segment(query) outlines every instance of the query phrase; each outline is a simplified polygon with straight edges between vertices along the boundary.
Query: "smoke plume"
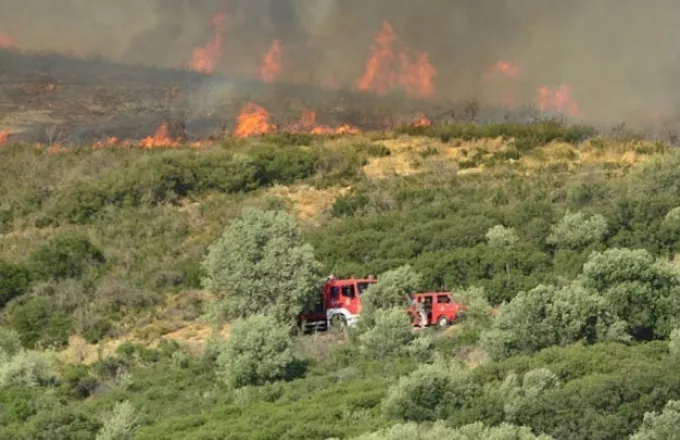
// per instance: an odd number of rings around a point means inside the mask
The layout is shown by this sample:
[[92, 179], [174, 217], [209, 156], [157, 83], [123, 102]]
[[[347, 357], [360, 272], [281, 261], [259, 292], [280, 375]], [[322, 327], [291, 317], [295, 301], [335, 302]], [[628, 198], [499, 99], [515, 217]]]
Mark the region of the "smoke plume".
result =
[[[279, 0], [0, 0], [0, 34], [9, 36], [22, 49], [67, 52], [85, 56], [96, 55], [124, 63], [173, 68], [190, 68], [195, 50], [208, 44], [216, 33], [209, 20], [217, 13], [225, 14], [213, 72], [240, 77], [256, 76], [262, 60], [276, 39], [282, 46], [280, 80], [301, 84], [334, 81], [341, 87], [352, 89], [367, 67], [371, 45], [384, 22], [390, 23], [400, 42], [412, 50], [426, 52], [437, 73], [433, 80], [436, 99], [496, 101], [512, 99], [515, 104], [535, 104], [541, 87], [554, 91], [566, 85], [586, 119], [603, 122], [651, 118], [653, 114], [677, 112], [676, 90], [680, 84], [677, 30], [680, 4], [677, 0], [595, 0]], [[489, 70], [500, 62], [511, 64], [516, 70], [506, 70], [490, 80]]]

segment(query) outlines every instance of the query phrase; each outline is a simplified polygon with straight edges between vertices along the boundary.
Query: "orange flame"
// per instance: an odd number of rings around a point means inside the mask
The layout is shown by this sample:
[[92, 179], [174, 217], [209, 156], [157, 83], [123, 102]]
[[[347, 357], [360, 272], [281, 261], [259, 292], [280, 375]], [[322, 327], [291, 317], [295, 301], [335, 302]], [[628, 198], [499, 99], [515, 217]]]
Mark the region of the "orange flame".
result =
[[427, 116], [423, 113], [419, 113], [416, 120], [411, 124], [415, 127], [428, 127], [432, 126], [432, 123]]
[[485, 81], [489, 82], [495, 79], [500, 76], [501, 77], [515, 78], [519, 76], [520, 72], [519, 67], [515, 65], [510, 62], [501, 60], [499, 61], [488, 69], [485, 75]]
[[269, 123], [270, 116], [268, 112], [263, 108], [253, 103], [248, 103], [242, 110], [238, 117], [238, 123], [237, 128], [234, 133], [234, 136], [243, 138], [255, 135], [267, 134], [275, 130], [275, 126]]
[[141, 146], [148, 149], [162, 147], [174, 147], [178, 145], [178, 142], [171, 139], [168, 135], [168, 124], [164, 121], [156, 130], [153, 136], [144, 138], [141, 143]]
[[0, 32], [0, 48], [10, 48], [14, 46], [15, 44], [14, 40], [8, 36]]
[[401, 49], [396, 56], [391, 46], [399, 42], [399, 38], [389, 22], [383, 22], [379, 31], [371, 47], [371, 55], [366, 65], [365, 73], [356, 81], [356, 87], [361, 91], [372, 92], [381, 95], [387, 94], [400, 85], [410, 96], [425, 97], [433, 95], [434, 91], [433, 78], [437, 75], [437, 71], [430, 61], [427, 52], [417, 52], [415, 61], [411, 61], [406, 50]]
[[424, 98], [432, 96], [434, 93], [433, 77], [437, 75], [437, 71], [430, 61], [428, 53], [422, 52], [418, 54], [416, 62], [411, 63], [403, 53], [400, 56], [403, 71], [400, 77], [400, 83], [409, 95]]
[[268, 83], [273, 83], [278, 75], [279, 76], [282, 71], [282, 48], [279, 40], [274, 40], [266, 54], [264, 55], [260, 69], [260, 77], [263, 82]]
[[360, 132], [358, 128], [345, 124], [337, 128], [333, 128], [329, 126], [317, 124], [317, 116], [316, 111], [306, 110], [302, 112], [300, 128], [294, 127], [293, 131], [301, 131], [316, 135], [341, 134], [356, 134]]
[[8, 131], [4, 131], [0, 130], [0, 145], [4, 144], [5, 143], [9, 140], [10, 133]]
[[192, 67], [195, 71], [209, 74], [214, 71], [215, 63], [217, 58], [221, 53], [224, 30], [224, 24], [225, 14], [222, 12], [217, 12], [211, 19], [209, 23], [209, 28], [214, 28], [214, 36], [205, 46], [194, 49], [192, 63]]
[[541, 111], [547, 111], [551, 110], [566, 113], [572, 116], [580, 116], [582, 113], [578, 103], [573, 98], [571, 94], [571, 86], [564, 84], [554, 91], [545, 86], [538, 89], [538, 106]]

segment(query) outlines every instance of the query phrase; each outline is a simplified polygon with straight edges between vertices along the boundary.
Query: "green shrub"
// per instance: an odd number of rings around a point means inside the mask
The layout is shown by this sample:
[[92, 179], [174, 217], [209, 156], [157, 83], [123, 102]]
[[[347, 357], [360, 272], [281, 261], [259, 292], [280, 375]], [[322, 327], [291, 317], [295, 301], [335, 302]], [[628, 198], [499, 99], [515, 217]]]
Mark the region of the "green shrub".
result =
[[111, 413], [103, 418], [103, 425], [97, 434], [96, 440], [130, 440], [135, 439], [139, 417], [134, 407], [128, 400], [116, 403]]
[[37, 296], [26, 296], [17, 299], [8, 305], [6, 309], [6, 323], [20, 334], [22, 344], [26, 347], [33, 348], [38, 344], [45, 346], [53, 346], [60, 347], [66, 344], [72, 328], [72, 319], [62, 311], [55, 309], [54, 305], [50, 298]]
[[56, 379], [56, 375], [54, 371], [53, 361], [47, 354], [35, 351], [29, 351], [21, 349], [12, 356], [2, 355], [0, 352], [0, 387], [20, 386], [29, 387], [43, 386], [51, 383]]
[[661, 413], [645, 413], [642, 425], [634, 435], [630, 437], [630, 440], [657, 440], [672, 439], [676, 437], [680, 431], [680, 401], [674, 400], [668, 402]]
[[448, 366], [435, 364], [422, 366], [412, 373], [400, 379], [399, 382], [390, 387], [387, 395], [382, 403], [382, 410], [385, 415], [390, 418], [416, 422], [433, 421], [450, 417], [458, 410], [468, 405], [479, 395], [480, 389], [468, 372], [460, 366], [452, 364]]
[[547, 238], [546, 243], [570, 249], [582, 249], [591, 244], [602, 240], [606, 235], [608, 226], [606, 220], [603, 216], [598, 214], [587, 216], [581, 212], [573, 213], [567, 212], [558, 224], [552, 227], [552, 232]]
[[33, 271], [39, 279], [48, 280], [56, 280], [82, 277], [90, 267], [94, 267], [105, 263], [106, 259], [101, 250], [91, 243], [87, 237], [80, 235], [60, 235], [53, 238], [35, 252], [30, 259]]
[[[372, 313], [372, 325], [368, 326], [366, 331], [359, 336], [359, 341], [362, 352], [369, 358], [378, 359], [383, 359], [394, 356], [407, 354], [408, 347], [416, 338], [411, 328], [409, 315], [403, 307], [395, 307], [390, 309], [379, 309]], [[362, 310], [362, 322], [364, 319], [364, 315]]]
[[5, 327], [0, 327], [0, 356], [10, 357], [14, 355], [20, 351], [22, 347], [20, 336], [18, 332], [13, 329]]
[[280, 380], [292, 378], [296, 373], [294, 369], [296, 362], [293, 352], [293, 343], [289, 334], [289, 328], [279, 325], [270, 317], [259, 315], [254, 315], [248, 318], [237, 320], [233, 322], [230, 336], [221, 348], [217, 361], [219, 375], [227, 386], [234, 388], [239, 388], [251, 385], [259, 385]]
[[23, 266], [2, 261], [0, 261], [0, 309], [6, 305], [10, 301], [16, 297], [22, 295], [27, 292], [31, 281], [31, 275], [29, 270]]
[[431, 425], [414, 423], [398, 424], [373, 433], [367, 434], [352, 438], [352, 440], [395, 440], [437, 438], [451, 440], [552, 440], [551, 436], [544, 435], [535, 436], [529, 427], [520, 427], [504, 423], [498, 426], [489, 427], [480, 422], [463, 426], [455, 429], [448, 426], [441, 420]]

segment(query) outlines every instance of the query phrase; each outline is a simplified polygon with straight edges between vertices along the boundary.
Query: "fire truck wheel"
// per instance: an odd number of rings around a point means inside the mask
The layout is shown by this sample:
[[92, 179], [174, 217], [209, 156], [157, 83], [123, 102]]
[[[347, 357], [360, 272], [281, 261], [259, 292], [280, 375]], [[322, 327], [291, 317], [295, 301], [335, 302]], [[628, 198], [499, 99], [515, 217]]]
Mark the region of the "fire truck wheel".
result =
[[344, 315], [340, 314], [336, 314], [331, 317], [330, 324], [332, 328], [342, 328], [347, 327], [347, 321]]
[[442, 316], [438, 318], [437, 325], [441, 328], [445, 328], [450, 326], [452, 324], [451, 323], [446, 316]]

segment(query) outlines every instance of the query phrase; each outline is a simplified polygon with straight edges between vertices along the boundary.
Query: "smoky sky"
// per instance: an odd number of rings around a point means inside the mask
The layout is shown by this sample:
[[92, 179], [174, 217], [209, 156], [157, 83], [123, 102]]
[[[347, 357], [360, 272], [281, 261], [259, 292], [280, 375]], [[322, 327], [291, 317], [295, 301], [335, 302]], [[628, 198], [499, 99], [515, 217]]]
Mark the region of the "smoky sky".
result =
[[[680, 84], [680, 39], [676, 31], [680, 16], [680, 2], [674, 0], [254, 0], [0, 0], [0, 32], [14, 39], [21, 48], [97, 54], [120, 62], [169, 67], [187, 66], [194, 48], [204, 44], [214, 35], [207, 23], [214, 12], [225, 11], [226, 16], [221, 55], [216, 63], [216, 72], [251, 75], [274, 38], [282, 41], [284, 49], [284, 77], [300, 81], [332, 74], [348, 87], [362, 74], [373, 38], [384, 20], [391, 22], [401, 41], [410, 47], [428, 52], [438, 71], [435, 81], [437, 97], [493, 99], [506, 86], [530, 101], [539, 86], [554, 87], [569, 82], [575, 96], [591, 118], [599, 119], [632, 118], [678, 107], [676, 90]], [[506, 84], [488, 84], [483, 80], [484, 72], [498, 60], [507, 60], [519, 66], [522, 74]]]

